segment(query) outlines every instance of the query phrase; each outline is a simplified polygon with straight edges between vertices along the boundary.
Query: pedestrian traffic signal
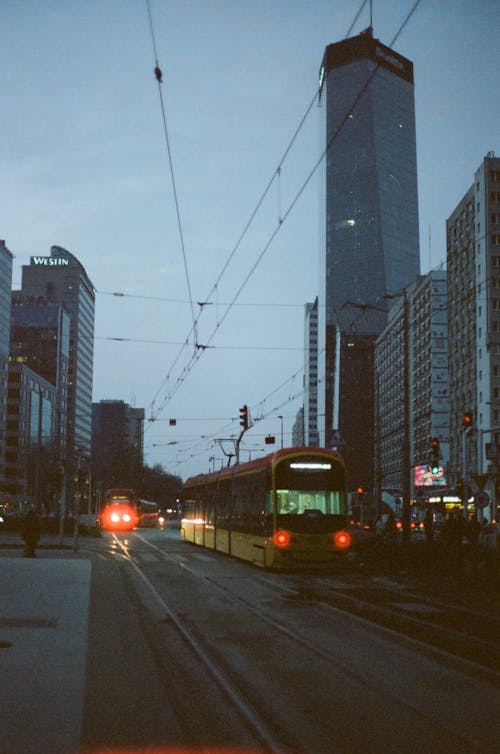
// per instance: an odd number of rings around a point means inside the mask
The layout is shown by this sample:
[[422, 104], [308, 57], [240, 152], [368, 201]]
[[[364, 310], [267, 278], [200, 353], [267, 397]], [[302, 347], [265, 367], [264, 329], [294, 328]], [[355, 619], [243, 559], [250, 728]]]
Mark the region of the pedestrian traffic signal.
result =
[[244, 406], [240, 408], [240, 424], [245, 430], [248, 429], [249, 424], [248, 413], [248, 409], [247, 405], [244, 405]]
[[472, 413], [466, 411], [463, 415], [463, 428], [465, 429], [469, 429], [467, 428], [472, 427], [473, 422], [473, 418]]
[[432, 462], [431, 469], [433, 474], [439, 473], [439, 469], [440, 467], [439, 463], [440, 459], [440, 447], [438, 438], [431, 438], [431, 448]]

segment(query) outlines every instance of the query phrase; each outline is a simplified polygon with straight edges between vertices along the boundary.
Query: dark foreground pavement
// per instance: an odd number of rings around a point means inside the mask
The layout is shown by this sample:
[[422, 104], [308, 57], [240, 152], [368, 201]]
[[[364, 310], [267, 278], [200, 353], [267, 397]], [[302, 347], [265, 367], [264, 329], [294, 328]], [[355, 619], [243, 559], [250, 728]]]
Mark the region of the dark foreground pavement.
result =
[[[105, 751], [111, 740], [115, 746], [138, 745], [144, 733], [144, 709], [147, 709], [147, 741], [179, 740], [175, 722], [175, 712], [162, 706], [164, 680], [158, 677], [149, 652], [129, 639], [136, 635], [137, 606], [131, 605], [116, 565], [104, 557], [103, 550], [92, 537], [82, 538], [77, 543], [67, 536], [62, 547], [57, 536], [43, 536], [35, 558], [24, 558], [19, 535], [0, 532], [0, 754], [70, 754]], [[498, 552], [490, 554], [477, 563], [463, 562], [458, 572], [451, 567], [442, 549], [427, 552], [421, 547], [393, 551], [367, 547], [346, 568], [368, 576], [384, 574], [435, 594], [445, 595], [473, 605], [475, 598], [489, 604], [498, 603], [500, 595], [500, 560]], [[136, 688], [146, 689], [147, 698], [137, 705]], [[113, 656], [113, 677], [106, 677], [109, 656]]]
[[24, 558], [14, 551], [13, 556], [0, 557], [0, 751], [4, 754], [46, 754], [57, 754], [77, 751], [80, 742], [85, 683], [91, 568], [89, 560], [77, 558]]

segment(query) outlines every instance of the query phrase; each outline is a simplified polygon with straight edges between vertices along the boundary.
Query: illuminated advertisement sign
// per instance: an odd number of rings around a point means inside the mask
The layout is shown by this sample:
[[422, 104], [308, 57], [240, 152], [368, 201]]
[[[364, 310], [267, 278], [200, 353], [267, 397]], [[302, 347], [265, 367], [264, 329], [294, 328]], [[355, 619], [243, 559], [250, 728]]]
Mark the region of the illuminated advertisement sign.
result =
[[447, 486], [446, 472], [444, 467], [440, 466], [438, 472], [434, 474], [430, 465], [418, 465], [414, 467], [414, 487], [436, 487]]

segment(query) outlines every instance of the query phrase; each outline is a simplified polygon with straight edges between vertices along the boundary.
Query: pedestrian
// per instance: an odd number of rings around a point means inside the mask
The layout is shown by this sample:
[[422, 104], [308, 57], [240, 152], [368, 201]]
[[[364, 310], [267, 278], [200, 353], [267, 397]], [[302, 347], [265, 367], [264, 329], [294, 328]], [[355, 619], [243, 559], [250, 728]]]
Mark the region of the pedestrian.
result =
[[391, 510], [388, 515], [387, 520], [384, 526], [384, 539], [386, 543], [391, 547], [394, 543], [397, 529], [394, 514]]
[[32, 508], [28, 511], [23, 520], [22, 531], [22, 537], [25, 543], [24, 554], [25, 557], [36, 557], [36, 547], [40, 538], [40, 534], [41, 528], [39, 519], [35, 509]]
[[479, 539], [482, 528], [481, 524], [478, 522], [477, 515], [473, 512], [466, 527], [466, 537], [470, 544], [472, 549], [476, 550], [479, 546]]

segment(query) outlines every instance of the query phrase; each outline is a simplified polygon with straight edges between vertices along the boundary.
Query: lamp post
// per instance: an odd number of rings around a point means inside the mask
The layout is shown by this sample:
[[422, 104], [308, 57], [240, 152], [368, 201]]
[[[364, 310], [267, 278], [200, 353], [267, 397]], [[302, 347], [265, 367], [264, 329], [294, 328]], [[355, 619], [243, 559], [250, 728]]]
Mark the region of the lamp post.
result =
[[280, 419], [281, 423], [281, 449], [283, 449], [284, 445], [283, 427], [283, 423], [284, 417], [281, 415], [276, 418]]

